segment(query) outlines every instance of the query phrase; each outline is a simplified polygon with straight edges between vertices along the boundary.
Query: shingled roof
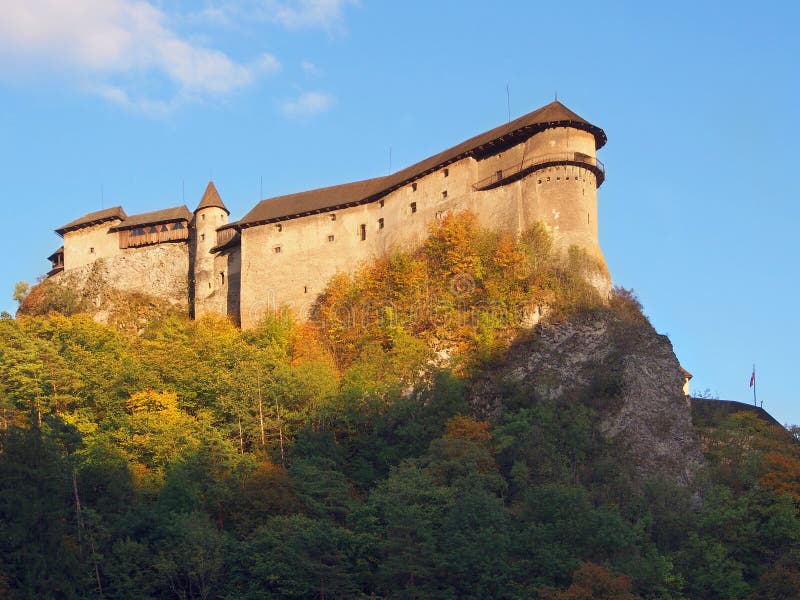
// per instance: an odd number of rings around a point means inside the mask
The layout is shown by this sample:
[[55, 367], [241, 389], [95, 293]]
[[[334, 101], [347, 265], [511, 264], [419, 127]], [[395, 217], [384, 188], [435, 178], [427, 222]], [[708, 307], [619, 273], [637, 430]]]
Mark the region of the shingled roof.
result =
[[230, 213], [224, 204], [212, 180], [210, 181], [200, 202], [194, 212], [196, 213], [201, 209], [214, 207], [223, 209], [228, 215]]
[[192, 218], [192, 214], [185, 205], [181, 206], [133, 215], [126, 218], [123, 222], [116, 226], [111, 228], [110, 231], [120, 231], [144, 226], [177, 221], [190, 221]]
[[123, 220], [127, 218], [126, 214], [120, 205], [114, 207], [89, 213], [55, 230], [57, 234], [63, 237], [65, 233], [116, 219]]
[[594, 136], [597, 150], [605, 145], [607, 138], [603, 130], [591, 124], [558, 101], [554, 102], [508, 123], [481, 134], [420, 162], [390, 175], [262, 200], [239, 223], [239, 227], [244, 228], [264, 223], [371, 202], [392, 191], [439, 168], [469, 156], [480, 159], [502, 151], [519, 143], [539, 132], [549, 128], [569, 126], [589, 132]]

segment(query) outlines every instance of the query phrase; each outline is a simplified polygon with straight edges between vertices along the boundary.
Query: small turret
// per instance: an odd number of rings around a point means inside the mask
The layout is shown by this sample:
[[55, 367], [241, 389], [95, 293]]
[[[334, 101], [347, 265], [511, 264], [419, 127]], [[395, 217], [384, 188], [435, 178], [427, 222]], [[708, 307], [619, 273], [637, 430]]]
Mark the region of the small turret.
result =
[[211, 251], [217, 244], [217, 229], [228, 223], [229, 212], [222, 200], [213, 182], [210, 181], [194, 213], [194, 218], [192, 224], [192, 252], [191, 256], [193, 271], [193, 284], [194, 296], [193, 300], [194, 316], [198, 317], [210, 310], [208, 306], [210, 299], [224, 283], [224, 274], [219, 276], [219, 281], [215, 268], [215, 256]]

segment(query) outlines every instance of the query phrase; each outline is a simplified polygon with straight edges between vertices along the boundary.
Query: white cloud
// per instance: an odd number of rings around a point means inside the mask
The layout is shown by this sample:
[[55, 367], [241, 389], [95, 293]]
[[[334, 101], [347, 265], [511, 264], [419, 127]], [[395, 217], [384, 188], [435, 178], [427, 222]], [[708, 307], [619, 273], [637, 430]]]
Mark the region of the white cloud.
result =
[[301, 63], [301, 67], [304, 72], [309, 75], [315, 75], [318, 71], [318, 70], [315, 64], [311, 62], [306, 60]]
[[[247, 64], [238, 62], [219, 50], [200, 46], [179, 36], [169, 25], [167, 16], [150, 2], [143, 0], [25, 0], [4, 6], [0, 27], [0, 71], [25, 73], [68, 73], [83, 80], [84, 87], [113, 102], [128, 107], [149, 107], [146, 112], [158, 112], [176, 105], [183, 99], [209, 94], [225, 94], [250, 84], [261, 74], [275, 72], [280, 66], [275, 57], [266, 54]], [[166, 78], [174, 89], [169, 98], [132, 100], [125, 86], [119, 80], [152, 75]]]
[[292, 117], [309, 117], [327, 111], [333, 103], [333, 98], [328, 94], [317, 92], [305, 92], [295, 99], [284, 102], [281, 107], [282, 112], [287, 116]]
[[343, 20], [343, 8], [349, 4], [356, 4], [356, 0], [298, 0], [282, 1], [268, 0], [264, 3], [266, 9], [274, 21], [290, 29], [309, 28], [335, 29], [341, 27]]
[[205, 0], [204, 7], [187, 15], [187, 20], [223, 27], [246, 26], [254, 21], [274, 23], [291, 30], [304, 29], [320, 29], [331, 31], [343, 29], [344, 23], [344, 10], [347, 5], [358, 5], [358, 0]]

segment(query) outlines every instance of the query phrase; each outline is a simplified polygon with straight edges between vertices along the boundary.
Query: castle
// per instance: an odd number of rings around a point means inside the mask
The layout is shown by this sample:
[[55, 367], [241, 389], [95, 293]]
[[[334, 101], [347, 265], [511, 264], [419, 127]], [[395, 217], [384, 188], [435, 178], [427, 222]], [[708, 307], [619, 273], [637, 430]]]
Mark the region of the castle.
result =
[[[286, 304], [303, 317], [334, 274], [353, 270], [364, 262], [394, 250], [419, 248], [433, 222], [448, 213], [469, 210], [489, 229], [520, 233], [540, 221], [548, 228], [560, 249], [577, 245], [605, 267], [598, 240], [597, 189], [604, 181], [605, 171], [595, 152], [607, 142], [604, 132], [556, 101], [388, 176], [334, 186], [262, 200], [239, 221], [229, 222], [229, 212], [211, 181], [193, 213], [184, 206], [129, 216], [119, 206], [87, 214], [55, 230], [63, 239], [63, 247], [50, 256], [53, 279], [84, 274], [102, 266], [109, 286], [168, 298], [197, 317], [210, 312], [225, 315], [245, 328], [254, 326], [266, 311]], [[606, 275], [597, 285], [607, 288], [611, 285]]]

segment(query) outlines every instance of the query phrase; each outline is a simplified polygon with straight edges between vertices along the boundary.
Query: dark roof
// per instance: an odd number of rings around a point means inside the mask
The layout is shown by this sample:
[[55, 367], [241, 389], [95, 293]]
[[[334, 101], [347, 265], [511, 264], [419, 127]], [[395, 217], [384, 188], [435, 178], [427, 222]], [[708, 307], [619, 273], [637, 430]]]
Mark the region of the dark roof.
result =
[[479, 158], [486, 157], [518, 144], [536, 133], [552, 127], [569, 126], [593, 133], [598, 150], [606, 143], [606, 136], [603, 130], [593, 125], [567, 108], [557, 100], [546, 106], [477, 136], [409, 167], [387, 176], [344, 184], [262, 200], [238, 223], [241, 228], [268, 222], [370, 202], [407, 183], [439, 168], [468, 156]]
[[223, 209], [228, 215], [230, 213], [224, 204], [212, 180], [210, 181], [200, 202], [194, 212], [196, 212], [202, 209], [207, 208], [215, 207]]
[[75, 220], [70, 222], [55, 230], [58, 235], [62, 236], [67, 232], [102, 223], [111, 220], [118, 219], [122, 220], [126, 219], [126, 214], [120, 205], [111, 208], [105, 209], [87, 214]]
[[679, 364], [679, 369], [684, 378], [688, 379], [692, 379], [693, 375], [681, 366]]
[[215, 247], [211, 248], [210, 253], [218, 253], [228, 249], [240, 246], [241, 242], [241, 234], [237, 231], [229, 240]]
[[57, 255], [65, 253], [64, 252], [64, 247], [62, 246], [54, 252], [49, 256], [48, 255], [47, 260], [53, 261], [57, 256]]
[[144, 213], [129, 216], [120, 224], [110, 229], [110, 231], [117, 231], [130, 229], [143, 226], [178, 221], [190, 221], [192, 216], [187, 207], [183, 204], [182, 206]]

